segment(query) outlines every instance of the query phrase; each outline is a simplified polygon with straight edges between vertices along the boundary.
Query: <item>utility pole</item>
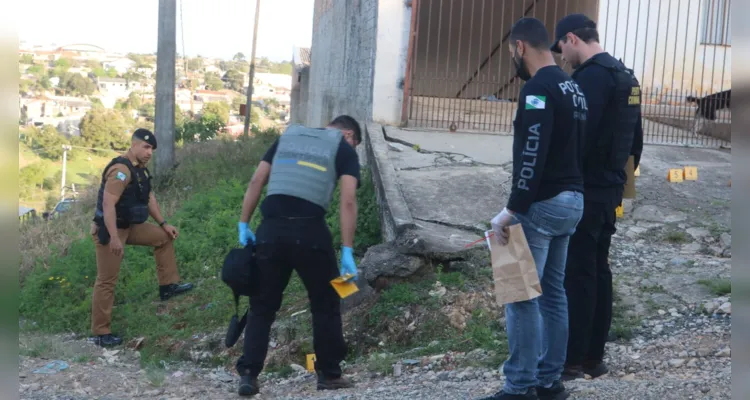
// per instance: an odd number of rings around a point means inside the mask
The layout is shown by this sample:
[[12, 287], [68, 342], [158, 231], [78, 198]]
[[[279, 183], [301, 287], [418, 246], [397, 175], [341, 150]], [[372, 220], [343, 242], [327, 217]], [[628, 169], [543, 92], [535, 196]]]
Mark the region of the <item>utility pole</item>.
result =
[[255, 20], [254, 24], [250, 66], [249, 75], [249, 82], [247, 92], [247, 97], [245, 111], [244, 136], [249, 137], [249, 127], [252, 113], [251, 112], [251, 105], [253, 90], [253, 84], [255, 69], [255, 57], [258, 26], [259, 20], [260, 0], [256, 0]]
[[64, 200], [65, 187], [66, 181], [66, 170], [67, 156], [67, 152], [71, 150], [71, 146], [67, 145], [62, 145], [63, 151], [62, 169], [61, 186], [61, 190], [60, 194], [61, 198], [61, 201]]
[[158, 144], [158, 149], [155, 153], [155, 171], [157, 176], [165, 174], [174, 167], [175, 98], [176, 50], [176, 0], [159, 0], [157, 61], [155, 107], [155, 133]]

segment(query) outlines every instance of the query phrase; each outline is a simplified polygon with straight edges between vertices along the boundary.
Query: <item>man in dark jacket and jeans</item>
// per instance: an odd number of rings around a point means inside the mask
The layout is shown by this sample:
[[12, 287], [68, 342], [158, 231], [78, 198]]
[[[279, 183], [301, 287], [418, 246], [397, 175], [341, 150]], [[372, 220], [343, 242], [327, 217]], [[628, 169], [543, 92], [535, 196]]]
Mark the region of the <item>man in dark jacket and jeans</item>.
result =
[[566, 256], [569, 238], [574, 232], [583, 212], [582, 144], [586, 117], [586, 101], [576, 84], [555, 62], [549, 50], [549, 35], [542, 22], [534, 18], [522, 18], [511, 29], [509, 46], [519, 77], [527, 83], [521, 89], [514, 126], [512, 190], [507, 205], [491, 222], [495, 236], [502, 245], [508, 244], [507, 226], [516, 223], [521, 224], [535, 262], [542, 289], [542, 295], [534, 299], [507, 304], [505, 308], [509, 351], [509, 357], [502, 368], [506, 379], [502, 390], [486, 400], [564, 400], [568, 395], [560, 379], [564, 364], [568, 330], [567, 304], [563, 282]]
[[556, 28], [552, 51], [562, 53], [563, 59], [569, 62], [575, 70], [572, 76], [587, 98], [588, 114], [584, 159], [585, 204], [583, 217], [576, 232], [571, 239], [568, 254], [565, 284], [568, 298], [570, 330], [564, 380], [580, 378], [587, 374], [595, 378], [609, 372], [603, 361], [605, 346], [612, 319], [612, 275], [608, 260], [611, 237], [615, 233], [616, 209], [622, 200], [626, 176], [625, 167], [629, 156], [634, 156], [634, 168], [638, 166], [643, 145], [640, 105], [640, 86], [630, 70], [600, 47], [595, 23], [582, 14], [572, 14], [560, 20]]

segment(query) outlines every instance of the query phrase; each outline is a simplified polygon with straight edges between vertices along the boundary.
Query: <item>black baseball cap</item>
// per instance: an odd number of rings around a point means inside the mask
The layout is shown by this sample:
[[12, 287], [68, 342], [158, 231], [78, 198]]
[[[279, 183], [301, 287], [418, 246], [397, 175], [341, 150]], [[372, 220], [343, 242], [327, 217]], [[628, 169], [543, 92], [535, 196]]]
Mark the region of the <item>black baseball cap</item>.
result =
[[551, 51], [557, 53], [561, 53], [561, 50], [558, 44], [561, 39], [568, 33], [584, 28], [589, 28], [596, 29], [596, 23], [583, 14], [578, 13], [576, 14], [571, 14], [561, 19], [557, 24], [555, 28], [553, 45], [550, 48]]
[[156, 137], [150, 130], [143, 128], [139, 128], [135, 130], [132, 136], [133, 138], [137, 138], [146, 142], [152, 146], [154, 150], [157, 148], [157, 144]]

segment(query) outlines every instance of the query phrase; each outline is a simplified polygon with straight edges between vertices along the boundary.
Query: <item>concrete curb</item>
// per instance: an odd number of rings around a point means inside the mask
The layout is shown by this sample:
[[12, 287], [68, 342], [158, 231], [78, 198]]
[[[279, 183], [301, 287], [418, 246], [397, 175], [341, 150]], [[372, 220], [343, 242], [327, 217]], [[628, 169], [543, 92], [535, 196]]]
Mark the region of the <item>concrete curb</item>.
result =
[[405, 231], [416, 227], [404, 197], [398, 185], [395, 168], [388, 156], [388, 146], [384, 136], [384, 131], [382, 125], [375, 123], [368, 123], [365, 127], [365, 133], [367, 137], [365, 144], [367, 155], [367, 160], [370, 165], [372, 176], [376, 189], [377, 198], [380, 210], [382, 236], [385, 243], [394, 240]]

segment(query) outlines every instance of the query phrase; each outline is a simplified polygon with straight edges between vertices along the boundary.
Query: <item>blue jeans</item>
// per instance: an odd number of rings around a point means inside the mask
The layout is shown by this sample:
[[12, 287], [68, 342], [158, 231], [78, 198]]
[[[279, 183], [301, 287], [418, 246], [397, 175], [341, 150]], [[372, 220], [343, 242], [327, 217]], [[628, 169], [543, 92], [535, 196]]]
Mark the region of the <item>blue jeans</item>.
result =
[[521, 224], [535, 262], [542, 289], [542, 295], [532, 300], [510, 303], [505, 306], [507, 335], [509, 344], [509, 359], [504, 363], [503, 370], [506, 379], [503, 391], [510, 394], [524, 394], [531, 388], [538, 386], [549, 387], [560, 378], [566, 358], [568, 335], [568, 319], [567, 300], [564, 285], [565, 269], [569, 239], [575, 231], [583, 212], [583, 193], [565, 191], [550, 199], [533, 203], [526, 214], [516, 214], [515, 218]]

